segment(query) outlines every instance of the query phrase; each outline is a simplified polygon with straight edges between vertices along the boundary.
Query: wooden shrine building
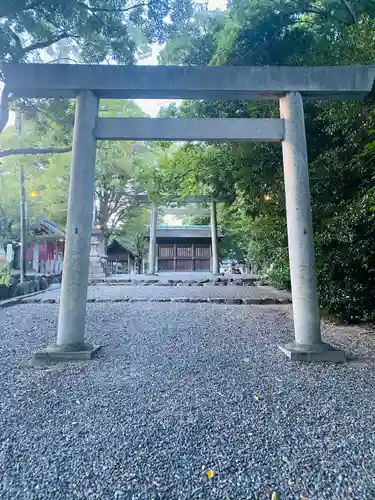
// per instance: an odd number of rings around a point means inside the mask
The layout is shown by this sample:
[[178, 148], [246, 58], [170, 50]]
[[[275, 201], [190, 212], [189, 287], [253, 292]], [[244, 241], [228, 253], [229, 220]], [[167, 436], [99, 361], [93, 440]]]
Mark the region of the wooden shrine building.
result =
[[[211, 230], [210, 226], [176, 226], [160, 225], [156, 230], [156, 271], [161, 272], [165, 271], [172, 272], [205, 271], [209, 272], [212, 271], [212, 259]], [[219, 240], [223, 235], [219, 234]]]
[[121, 242], [114, 238], [107, 247], [107, 262], [108, 270], [109, 274], [116, 273], [122, 273], [129, 274], [135, 269], [136, 259], [134, 253], [129, 249]]

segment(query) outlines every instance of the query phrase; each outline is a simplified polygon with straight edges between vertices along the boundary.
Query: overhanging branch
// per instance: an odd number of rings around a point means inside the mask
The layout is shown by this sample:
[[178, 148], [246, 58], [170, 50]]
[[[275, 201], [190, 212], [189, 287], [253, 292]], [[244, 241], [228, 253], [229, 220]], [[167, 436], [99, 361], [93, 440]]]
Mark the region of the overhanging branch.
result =
[[34, 51], [34, 50], [43, 49], [61, 40], [69, 38], [80, 38], [76, 35], [72, 35], [71, 33], [65, 32], [63, 32], [51, 38], [43, 41], [37, 42], [22, 49], [25, 54]]
[[0, 150], [0, 158], [16, 155], [28, 155], [49, 154], [56, 154], [70, 152], [72, 148], [70, 147], [61, 148], [51, 147], [46, 148], [18, 148], [14, 149]]
[[90, 6], [83, 2], [79, 1], [78, 0], [77, 4], [82, 7], [93, 13], [99, 12], [114, 13], [122, 13], [130, 11], [140, 7], [145, 7], [149, 5], [149, 3], [147, 2], [143, 2], [136, 4], [133, 5], [126, 8], [106, 8], [94, 7]]
[[345, 8], [352, 19], [353, 23], [353, 24], [357, 24], [357, 20], [356, 15], [348, 0], [341, 0], [344, 5]]

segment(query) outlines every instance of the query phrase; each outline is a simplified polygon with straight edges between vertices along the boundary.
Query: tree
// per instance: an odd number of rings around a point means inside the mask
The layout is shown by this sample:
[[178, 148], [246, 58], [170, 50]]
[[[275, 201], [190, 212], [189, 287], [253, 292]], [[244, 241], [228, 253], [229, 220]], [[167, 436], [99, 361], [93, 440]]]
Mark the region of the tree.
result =
[[[7, 133], [2, 132], [1, 136], [0, 159], [3, 158], [16, 155], [39, 155], [65, 153], [71, 151], [71, 146], [66, 144], [70, 141], [71, 132], [68, 138], [63, 139], [61, 126], [49, 118], [48, 121], [23, 120], [21, 128], [24, 129], [26, 126], [27, 134], [22, 133], [21, 137], [18, 137], [15, 127], [8, 127]], [[60, 146], [50, 147], [51, 142], [59, 142]], [[32, 137], [29, 136], [31, 123], [34, 132]], [[56, 138], [56, 132], [60, 136]]]
[[144, 2], [121, 0], [109, 0], [105, 2], [98, 0], [87, 1], [55, 0], [6, 0], [1, 4], [0, 11], [1, 26], [0, 33], [0, 60], [15, 63], [28, 61], [30, 56], [37, 60], [41, 58], [41, 51], [61, 41], [67, 41], [77, 48], [81, 61], [101, 63], [108, 58], [125, 64], [134, 63], [138, 47], [142, 50], [144, 43], [162, 43], [170, 33], [175, 32], [188, 19], [192, 12], [191, 0], [151, 0]]
[[[375, 129], [374, 96], [363, 102], [309, 102], [305, 104], [305, 112], [310, 171], [320, 306], [351, 321], [359, 318], [375, 320], [372, 290], [375, 286], [374, 213], [373, 136], [370, 130]], [[322, 65], [375, 64], [375, 3], [365, 0], [356, 2], [332, 0], [284, 0], [259, 2], [255, 0], [232, 0], [222, 26], [212, 30], [209, 62], [206, 35], [192, 33], [193, 39], [181, 37], [177, 51], [171, 40], [166, 46], [163, 58], [173, 57], [175, 62], [196, 63], [247, 65]], [[219, 220], [230, 237], [231, 252], [239, 249], [251, 261], [266, 269], [272, 265], [270, 276], [276, 285], [289, 279], [284, 191], [280, 147], [269, 144], [247, 143], [189, 145], [171, 157], [167, 175], [183, 178], [183, 189], [193, 191], [203, 185], [206, 192], [235, 194], [237, 200], [219, 210]], [[277, 103], [191, 101], [163, 112], [172, 116], [213, 117], [278, 117]], [[189, 49], [204, 44], [194, 55]]]
[[106, 235], [114, 228], [125, 218], [130, 206], [134, 203], [135, 196], [140, 190], [136, 183], [135, 176], [136, 176], [135, 151], [131, 143], [119, 143], [107, 142], [101, 144], [98, 149], [96, 175], [96, 186], [95, 190], [97, 209], [97, 222]]
[[[135, 209], [135, 194], [142, 192], [149, 188], [149, 180], [153, 175], [157, 148], [150, 148], [147, 144], [125, 141], [102, 141], [98, 143], [95, 190], [96, 194], [96, 221], [109, 239], [112, 232], [139, 215]], [[22, 160], [25, 171], [26, 194], [34, 194], [28, 198], [28, 207], [29, 221], [38, 215], [44, 215], [65, 227], [66, 220], [71, 162], [71, 152], [63, 154], [26, 156], [22, 159], [18, 156], [7, 156], [2, 161], [2, 169], [6, 175], [1, 175], [2, 186], [4, 193], [0, 201], [0, 207], [3, 217], [2, 221], [3, 233], [13, 228], [19, 218], [19, 165]], [[25, 121], [20, 139], [16, 136], [14, 127], [8, 127], [0, 138], [0, 148], [14, 146], [20, 141], [22, 146], [33, 148], [45, 141], [58, 140], [64, 141], [65, 135], [69, 133], [65, 123], [61, 126], [55, 123], [54, 127], [48, 130], [40, 119]], [[107, 116], [141, 116], [145, 114], [133, 101], [113, 100], [102, 100], [100, 114]], [[64, 111], [68, 115], [73, 113], [73, 108]], [[46, 135], [41, 134], [42, 129]]]
[[[145, 144], [126, 141], [101, 141], [98, 145], [96, 168], [96, 184], [95, 188], [96, 202], [96, 214], [97, 222], [108, 238], [112, 230], [125, 220], [129, 211], [134, 204], [135, 196], [143, 188], [138, 181], [139, 173], [142, 168], [148, 169], [150, 164], [150, 150]], [[101, 105], [101, 116], [146, 116], [133, 101], [111, 100], [102, 100]]]
[[[56, 59], [50, 62], [61, 61], [60, 56], [66, 62], [78, 62], [70, 56], [73, 51], [79, 62], [91, 63], [114, 62], [125, 64], [133, 64], [138, 56], [142, 56], [149, 43], [163, 43], [168, 35], [177, 31], [192, 14], [191, 0], [150, 0], [146, 1], [120, 0], [93, 0], [89, 1], [55, 0], [3, 0], [0, 7], [0, 62], [9, 62], [14, 63], [34, 61], [40, 62], [47, 59], [46, 50], [65, 42], [65, 50], [58, 51]], [[0, 133], [4, 128], [9, 118], [9, 92], [5, 86], [1, 95], [0, 113]]]
[[186, 24], [179, 31], [178, 36], [173, 36], [168, 39], [166, 44], [160, 54], [160, 63], [167, 65], [179, 65], [183, 64], [194, 65], [205, 65], [209, 64], [215, 52], [216, 46], [216, 38], [228, 20], [228, 13], [219, 11], [210, 11], [202, 7], [197, 9]]
[[[17, 184], [11, 172], [3, 170], [0, 173], [0, 241], [2, 245], [4, 241], [12, 240], [13, 231], [13, 225], [18, 220], [19, 216], [17, 212], [17, 208], [19, 205], [19, 197], [17, 198], [18, 191], [17, 188]], [[4, 176], [10, 176], [12, 178], [4, 180]]]
[[[3, 222], [2, 226], [8, 228], [2, 232], [2, 238], [7, 239], [13, 238], [19, 219], [19, 195], [20, 191], [19, 180], [19, 174], [21, 161], [25, 172], [25, 189], [28, 200], [28, 215], [29, 221], [42, 213], [52, 215], [58, 222], [65, 221], [65, 211], [63, 217], [56, 218], [55, 215], [62, 207], [66, 208], [66, 198], [60, 198], [61, 204], [59, 204], [59, 196], [54, 199], [41, 199], [40, 192], [50, 190], [53, 184], [60, 184], [58, 180], [62, 180], [62, 169], [50, 169], [53, 155], [41, 156], [37, 155], [23, 156], [8, 156], [1, 159], [0, 168], [1, 185], [0, 190], [0, 209]], [[34, 122], [25, 122], [22, 132], [21, 137], [16, 136], [15, 127], [8, 127], [0, 137], [0, 148], [14, 147], [19, 143], [27, 149], [32, 148], [38, 149], [41, 139]], [[69, 174], [69, 167], [67, 163], [65, 154], [59, 158]], [[64, 194], [59, 185], [55, 191], [59, 193]], [[43, 139], [47, 141], [50, 136], [48, 133]], [[46, 190], [46, 185], [50, 187]]]
[[117, 240], [127, 248], [132, 251], [135, 257], [137, 269], [141, 269], [142, 264], [148, 252], [148, 242], [147, 235], [148, 231], [147, 227], [150, 216], [150, 212], [149, 208], [141, 204], [132, 204], [128, 210], [126, 216], [112, 233], [112, 237]]

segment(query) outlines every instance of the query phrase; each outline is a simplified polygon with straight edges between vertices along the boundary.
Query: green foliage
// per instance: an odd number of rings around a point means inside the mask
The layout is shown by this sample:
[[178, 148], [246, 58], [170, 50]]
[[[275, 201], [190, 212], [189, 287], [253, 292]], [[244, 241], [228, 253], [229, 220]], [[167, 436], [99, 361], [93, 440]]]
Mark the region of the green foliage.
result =
[[134, 253], [138, 266], [140, 266], [148, 251], [147, 228], [150, 215], [150, 210], [146, 207], [139, 204], [131, 206], [127, 214], [127, 219], [122, 221], [122, 222], [112, 233], [112, 238], [118, 240], [120, 244], [122, 244]]
[[10, 285], [12, 280], [10, 270], [8, 265], [7, 264], [4, 264], [0, 265], [0, 285], [5, 285], [9, 286]]
[[[0, 64], [6, 62], [16, 63], [23, 62], [78, 63], [95, 64], [107, 63], [135, 64], [138, 59], [150, 55], [150, 43], [162, 43], [172, 34], [178, 33], [190, 19], [193, 9], [191, 0], [152, 0], [145, 2], [139, 2], [132, 0], [89, 0], [44, 0], [36, 1], [14, 0], [2, 0], [0, 6]], [[8, 121], [9, 107], [22, 110], [32, 115], [43, 113], [50, 121], [65, 125], [66, 140], [68, 141], [72, 123], [66, 122], [72, 115], [66, 112], [70, 104], [61, 100], [35, 99], [22, 99], [14, 101], [6, 88], [0, 108], [0, 133]], [[3, 76], [0, 70], [0, 81]]]
[[[29, 221], [33, 220], [39, 215], [45, 215], [59, 223], [64, 224], [66, 219], [66, 208], [70, 167], [70, 153], [55, 155], [19, 155], [6, 157], [1, 160], [0, 171], [0, 210], [3, 220], [7, 220], [7, 240], [11, 237], [12, 232], [16, 232], [19, 219], [19, 201], [20, 197], [19, 174], [21, 161], [25, 172], [25, 188]], [[15, 127], [10, 126], [0, 135], [0, 149], [7, 149], [19, 147], [34, 148], [48, 147], [56, 134], [60, 135], [57, 124], [41, 135], [38, 122], [34, 120], [25, 120], [22, 129], [22, 134], [20, 138], [16, 135]]]
[[[27, 197], [31, 191], [37, 189], [44, 181], [42, 180], [46, 172], [45, 165], [45, 160], [38, 156], [10, 156], [1, 159], [0, 168], [0, 216], [2, 221], [0, 225], [1, 236], [4, 240], [8, 240], [12, 238], [12, 234], [16, 229], [19, 219], [19, 202], [20, 198], [19, 175], [21, 163], [24, 167], [25, 173], [25, 187]], [[17, 136], [14, 127], [9, 127], [0, 135], [0, 149], [16, 148], [20, 145], [23, 147], [38, 147], [48, 145], [48, 134], [42, 138], [38, 133], [32, 122], [26, 121], [24, 125], [21, 138]], [[38, 210], [36, 203], [29, 198], [28, 215], [30, 219], [34, 218], [37, 214]]]
[[227, 13], [218, 11], [210, 11], [197, 7], [194, 14], [179, 32], [177, 37], [170, 37], [160, 55], [160, 63], [167, 65], [185, 64], [194, 65], [202, 65], [209, 64], [215, 52], [216, 44], [216, 38], [224, 27], [227, 20]]
[[361, 319], [375, 322], [375, 308], [373, 291], [375, 286], [375, 251], [373, 243], [375, 236], [375, 214], [369, 211], [368, 207], [363, 200], [354, 199], [343, 203], [330, 218], [325, 220], [323, 228], [316, 235], [317, 269], [319, 293], [321, 298], [321, 306], [329, 312], [337, 313], [344, 319], [351, 322]]
[[12, 238], [12, 230], [14, 223], [19, 219], [19, 192], [17, 180], [17, 172], [15, 171], [10, 172], [3, 170], [3, 165], [1, 165], [2, 170], [0, 173], [0, 241], [6, 242]]
[[[375, 202], [375, 147], [374, 143], [375, 117], [375, 100], [371, 97], [364, 102], [309, 102], [305, 104], [305, 113], [309, 160], [319, 294], [321, 307], [350, 321], [361, 319], [375, 321], [375, 308], [373, 293], [375, 287], [374, 212]], [[217, 21], [210, 19], [214, 25], [207, 34], [204, 29], [198, 33], [191, 26], [190, 35], [168, 42], [162, 56], [176, 63], [196, 64], [198, 56], [201, 63], [241, 65], [342, 65], [375, 63], [375, 3], [370, 0], [347, 1], [327, 0], [231, 0], [228, 12]], [[243, 256], [249, 264], [266, 272], [270, 281], [277, 286], [284, 286], [289, 280], [284, 185], [280, 147], [271, 144], [245, 143], [189, 144], [173, 155], [165, 169], [165, 177], [170, 185], [186, 194], [198, 192], [235, 195], [237, 201], [222, 206], [218, 212], [219, 222], [227, 235], [224, 252], [228, 255]], [[164, 115], [187, 117], [278, 117], [278, 106], [271, 102], [190, 102], [163, 110]]]
[[278, 289], [290, 289], [290, 273], [288, 259], [283, 255], [277, 255], [276, 259], [272, 263], [266, 271], [265, 274], [266, 281], [273, 286]]
[[[144, 143], [121, 141], [100, 141], [97, 149], [95, 195], [96, 213], [96, 222], [110, 238], [112, 232], [121, 228], [145, 210], [135, 203], [135, 195], [141, 192], [152, 194], [152, 181], [155, 177], [155, 162], [164, 155], [163, 151]], [[71, 152], [61, 154], [17, 156], [6, 157], [1, 160], [0, 177], [0, 238], [7, 240], [18, 234], [19, 206], [19, 168], [22, 160], [25, 172], [25, 184], [29, 222], [42, 215], [53, 220], [64, 227], [66, 223], [67, 208], [71, 162]], [[24, 121], [21, 138], [17, 137], [14, 127], [8, 127], [0, 137], [0, 149], [5, 149], [19, 147], [47, 147], [53, 140], [56, 146], [63, 145], [67, 136], [72, 134], [72, 121], [68, 117], [73, 114], [74, 109], [70, 107], [65, 109], [64, 114], [67, 118], [60, 128], [57, 123], [51, 128], [41, 115]], [[143, 116], [143, 112], [135, 102], [120, 100], [102, 100], [100, 104], [100, 114], [107, 116]], [[136, 230], [140, 233], [144, 232], [144, 225]]]
[[81, 62], [100, 63], [109, 59], [122, 63], [134, 63], [136, 50], [142, 54], [148, 41], [162, 43], [168, 35], [182, 27], [192, 13], [191, 0], [170, 0], [143, 2], [138, 2], [123, 0], [106, 0], [77, 1], [46, 0], [38, 2], [26, 2], [22, 0], [2, 0], [0, 8], [0, 61], [27, 61], [30, 53], [38, 60], [41, 50], [63, 41], [67, 43], [58, 50], [52, 50], [51, 55], [61, 57], [69, 62], [78, 56]]

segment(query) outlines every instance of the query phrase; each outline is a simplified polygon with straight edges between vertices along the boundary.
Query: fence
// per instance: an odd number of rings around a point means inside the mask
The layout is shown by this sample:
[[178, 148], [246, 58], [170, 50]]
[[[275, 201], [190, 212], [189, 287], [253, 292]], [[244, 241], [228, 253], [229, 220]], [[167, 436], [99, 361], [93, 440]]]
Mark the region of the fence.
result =
[[39, 263], [39, 267], [38, 271], [39, 273], [48, 275], [49, 274], [57, 274], [61, 273], [63, 264], [62, 260], [53, 259], [55, 260], [40, 261]]

